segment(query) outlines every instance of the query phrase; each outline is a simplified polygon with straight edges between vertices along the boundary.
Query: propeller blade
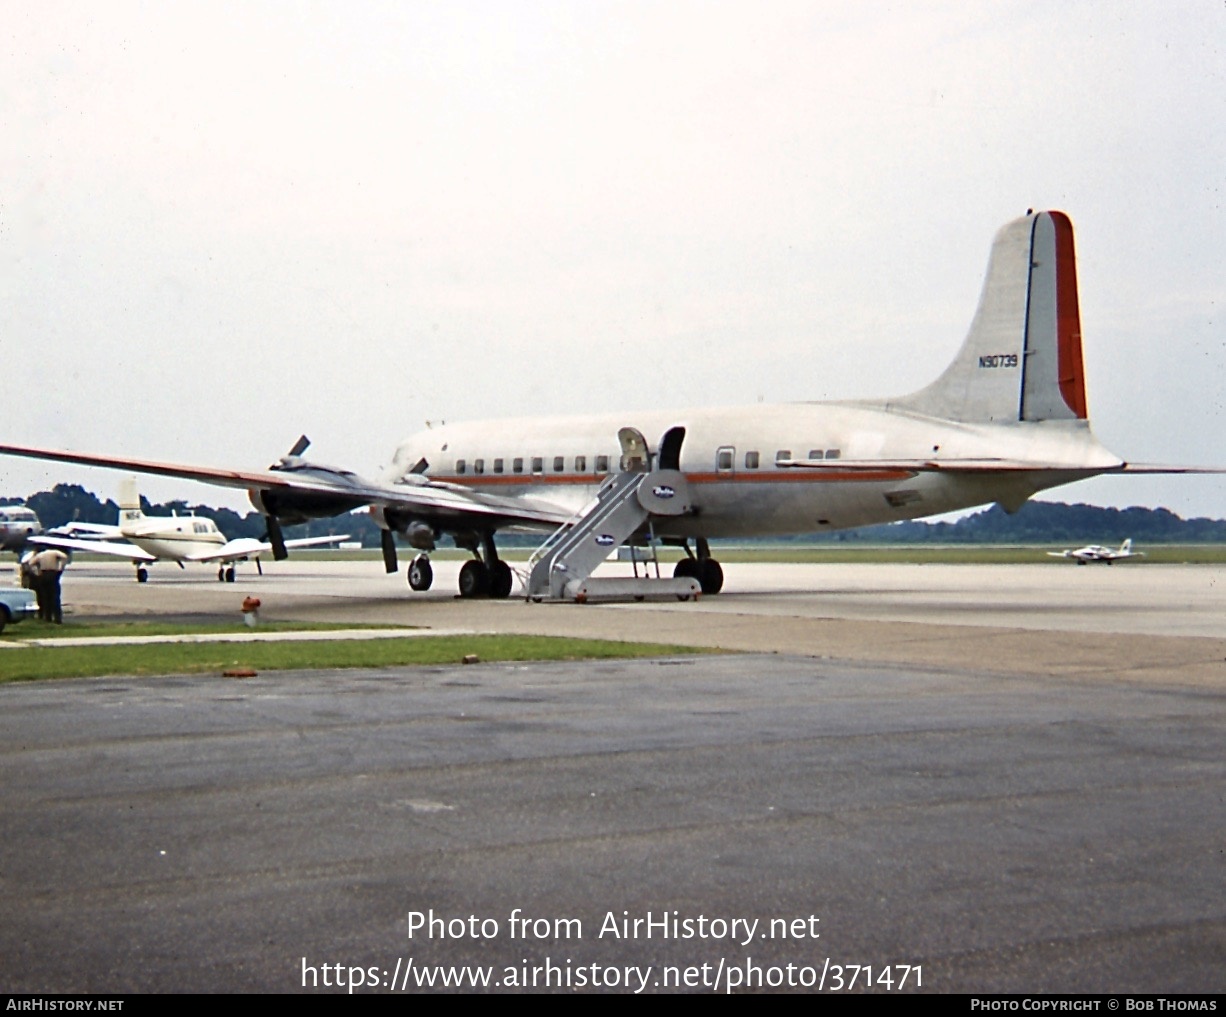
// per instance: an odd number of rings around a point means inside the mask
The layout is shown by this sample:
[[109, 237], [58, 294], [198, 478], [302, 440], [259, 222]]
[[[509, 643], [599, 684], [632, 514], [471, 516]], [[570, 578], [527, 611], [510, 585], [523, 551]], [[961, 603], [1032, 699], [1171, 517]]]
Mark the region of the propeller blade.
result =
[[288, 554], [279, 520], [273, 516], [267, 516], [268, 532], [268, 538], [273, 550], [274, 559], [280, 561], [288, 558]]
[[389, 574], [397, 572], [398, 568], [397, 550], [393, 533], [389, 530], [381, 530], [381, 537], [383, 557], [386, 571]]

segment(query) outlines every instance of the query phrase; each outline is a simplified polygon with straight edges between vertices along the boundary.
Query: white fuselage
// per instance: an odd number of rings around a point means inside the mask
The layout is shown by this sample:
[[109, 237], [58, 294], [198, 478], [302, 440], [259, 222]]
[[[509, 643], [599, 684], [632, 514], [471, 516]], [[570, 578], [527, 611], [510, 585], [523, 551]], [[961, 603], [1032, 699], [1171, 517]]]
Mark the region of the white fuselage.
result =
[[180, 517], [144, 517], [123, 523], [119, 529], [120, 535], [137, 547], [156, 558], [173, 561], [182, 561], [213, 552], [226, 543], [226, 539], [211, 519], [192, 516]]
[[[424, 458], [428, 477], [496, 494], [522, 496], [577, 510], [592, 498], [606, 475], [619, 469], [618, 428], [637, 426], [653, 445], [669, 427], [686, 428], [679, 464], [689, 484], [694, 512], [658, 524], [661, 535], [721, 537], [816, 532], [908, 519], [999, 501], [1013, 509], [1035, 492], [1116, 466], [1119, 460], [1097, 444], [1083, 420], [1012, 424], [966, 424], [889, 409], [885, 404], [812, 403], [546, 419], [523, 418], [444, 425], [415, 434], [400, 445], [387, 480], [403, 474]], [[1011, 459], [1059, 465], [1060, 469], [972, 473], [917, 472], [903, 468], [838, 469], [837, 461], [948, 459]], [[777, 466], [777, 462], [800, 459], [830, 463], [819, 470]]]

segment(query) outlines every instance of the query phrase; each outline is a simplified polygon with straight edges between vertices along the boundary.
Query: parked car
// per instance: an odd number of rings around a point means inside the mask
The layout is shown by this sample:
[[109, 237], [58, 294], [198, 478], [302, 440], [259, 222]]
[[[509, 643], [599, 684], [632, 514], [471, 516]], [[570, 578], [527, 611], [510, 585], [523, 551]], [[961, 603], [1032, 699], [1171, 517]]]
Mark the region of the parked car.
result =
[[29, 617], [37, 615], [38, 611], [37, 602], [34, 593], [26, 589], [8, 589], [0, 588], [0, 633], [10, 623], [17, 622]]

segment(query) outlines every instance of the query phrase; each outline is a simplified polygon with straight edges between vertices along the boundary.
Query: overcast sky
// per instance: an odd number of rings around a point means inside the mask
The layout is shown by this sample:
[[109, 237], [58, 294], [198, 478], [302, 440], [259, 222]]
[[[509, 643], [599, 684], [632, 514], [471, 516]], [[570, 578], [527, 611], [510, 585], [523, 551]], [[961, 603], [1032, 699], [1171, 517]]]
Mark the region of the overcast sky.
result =
[[[68, 3], [0, 0], [0, 341], [8, 393], [0, 440], [234, 467], [267, 467], [305, 431], [318, 459], [372, 474], [424, 421], [601, 410], [700, 405], [896, 395], [923, 386], [951, 359], [970, 324], [995, 229], [1032, 207], [1065, 209], [1076, 226], [1090, 414], [1102, 443], [1129, 460], [1225, 465], [1222, 301], [1226, 267], [1226, 6], [1219, 0], [1137, 3], [554, 2]], [[1183, 515], [1226, 516], [1226, 479], [1103, 478], [1046, 495], [1120, 506], [1164, 504]], [[113, 498], [118, 475], [0, 458], [0, 494], [25, 495], [67, 479]], [[150, 478], [143, 488], [155, 499], [245, 505], [231, 492]]]

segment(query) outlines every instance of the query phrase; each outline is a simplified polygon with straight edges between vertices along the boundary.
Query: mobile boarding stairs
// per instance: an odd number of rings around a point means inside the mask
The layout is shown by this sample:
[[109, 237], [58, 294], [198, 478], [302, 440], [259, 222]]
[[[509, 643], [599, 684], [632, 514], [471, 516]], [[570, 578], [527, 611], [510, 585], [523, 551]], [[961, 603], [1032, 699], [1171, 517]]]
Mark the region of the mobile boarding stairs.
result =
[[[526, 596], [530, 601], [567, 600], [583, 603], [593, 599], [618, 599], [674, 596], [681, 600], [696, 599], [702, 591], [697, 578], [661, 578], [655, 554], [653, 518], [689, 514], [691, 507], [687, 481], [677, 466], [684, 428], [673, 428], [662, 438], [660, 461], [673, 468], [655, 468], [654, 459], [640, 430], [626, 427], [618, 432], [622, 449], [621, 472], [610, 475], [594, 500], [556, 531], [529, 558]], [[656, 577], [638, 575], [637, 559], [634, 577], [592, 577], [592, 572], [627, 540], [645, 528]]]

